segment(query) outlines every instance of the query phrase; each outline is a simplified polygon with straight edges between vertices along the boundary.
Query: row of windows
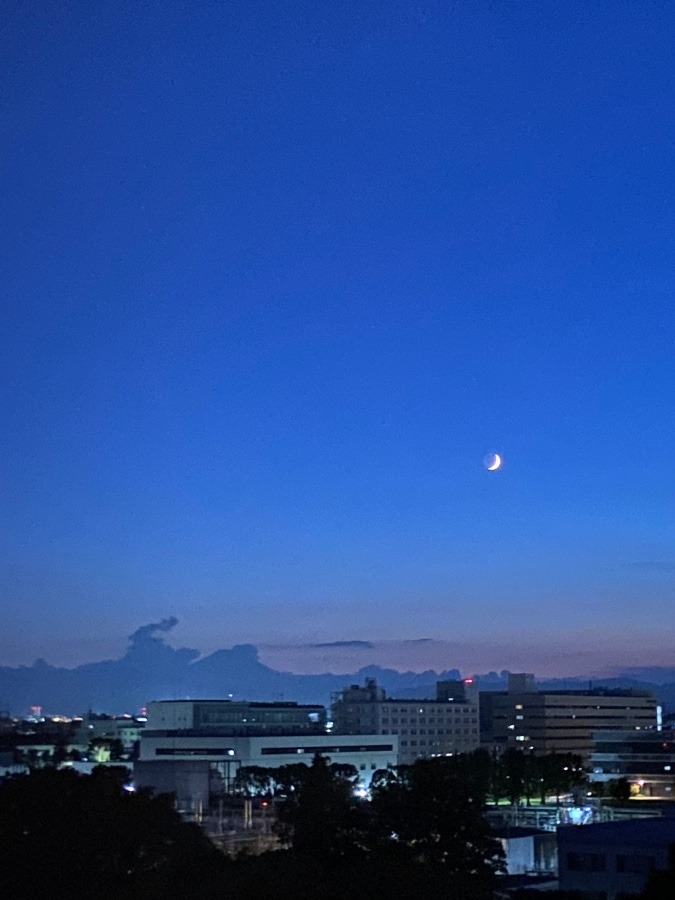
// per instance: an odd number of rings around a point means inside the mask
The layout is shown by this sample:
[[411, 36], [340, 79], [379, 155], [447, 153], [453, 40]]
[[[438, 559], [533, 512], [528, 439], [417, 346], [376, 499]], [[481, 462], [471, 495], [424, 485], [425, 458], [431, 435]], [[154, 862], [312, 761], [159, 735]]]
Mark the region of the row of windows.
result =
[[[423, 717], [411, 717], [409, 721], [407, 718], [395, 718], [383, 717], [381, 721], [383, 725], [394, 725], [399, 724], [403, 725], [416, 723], [414, 724], [424, 725], [428, 724], [432, 725], [439, 724], [443, 724], [445, 720], [442, 718], [437, 719], [432, 718], [427, 719]], [[461, 720], [461, 724], [477, 724], [479, 718], [475, 717], [470, 719], [466, 717]], [[456, 716], [447, 716], [448, 719], [453, 718], [458, 720], [454, 723], [459, 725], [460, 721]]]
[[[418, 747], [416, 746], [433, 748], [434, 747], [438, 748], [442, 746], [442, 742], [423, 739], [418, 740], [420, 741], [414, 740], [400, 740], [400, 748], [411, 746], [409, 747]], [[475, 746], [475, 739], [467, 741], [471, 747]], [[459, 744], [464, 742], [455, 742]]]
[[296, 753], [301, 754], [317, 754], [372, 752], [385, 752], [393, 750], [393, 745], [390, 743], [383, 744], [363, 746], [352, 745], [327, 747], [323, 746], [308, 746], [300, 747], [296, 746], [276, 747], [264, 747], [260, 750], [262, 755], [280, 755]]
[[[413, 704], [404, 705], [400, 707], [396, 706], [390, 706], [387, 702], [386, 706], [378, 706], [384, 713], [395, 715], [399, 714], [404, 715], [427, 715], [445, 714], [455, 712], [467, 714], [473, 713], [476, 708], [471, 706], [464, 705], [462, 706], [449, 703], [440, 703], [428, 708], [420, 707]], [[346, 709], [351, 712], [365, 714], [373, 709], [374, 704], [357, 705], [346, 704], [344, 708], [341, 704], [337, 704], [337, 708], [341, 710]]]
[[[571, 871], [596, 872], [604, 872], [608, 870], [606, 854], [584, 852], [567, 852], [567, 868]], [[656, 858], [646, 854], [617, 854], [615, 861], [615, 870], [620, 873], [647, 874], [656, 868]]]
[[[478, 728], [468, 728], [442, 729], [419, 729], [419, 735], [456, 735], [467, 734], [478, 735]], [[418, 729], [403, 729], [392, 729], [391, 732], [383, 728], [382, 734], [399, 734], [403, 736], [412, 735], [418, 735]]]
[[[547, 714], [540, 714], [528, 711], [526, 714], [528, 721], [539, 720], [545, 722], [559, 720], [575, 720], [578, 722], [589, 722], [593, 723], [601, 720], [603, 723], [609, 721], [636, 721], [650, 723], [655, 723], [655, 717], [653, 713], [649, 714], [618, 715], [612, 714], [607, 711], [600, 716], [596, 715], [586, 715], [578, 713], [569, 713], [557, 715]], [[510, 721], [514, 718], [512, 714], [497, 714], [493, 716], [493, 723], [499, 722]], [[518, 714], [514, 717], [521, 720], [523, 716]]]

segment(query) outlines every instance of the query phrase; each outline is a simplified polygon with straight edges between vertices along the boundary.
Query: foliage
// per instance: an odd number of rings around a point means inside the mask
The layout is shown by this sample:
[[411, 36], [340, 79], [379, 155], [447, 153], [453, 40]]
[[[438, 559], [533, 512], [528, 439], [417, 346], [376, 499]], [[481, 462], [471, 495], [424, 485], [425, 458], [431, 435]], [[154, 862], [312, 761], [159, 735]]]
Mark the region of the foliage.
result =
[[212, 899], [226, 897], [232, 900], [291, 900], [296, 897], [305, 900], [358, 900], [384, 898], [405, 900], [493, 900], [493, 890], [462, 876], [452, 876], [440, 868], [419, 866], [383, 853], [372, 856], [357, 856], [349, 859], [315, 858], [290, 851], [276, 851], [259, 856], [241, 859], [232, 864], [226, 873], [227, 889], [225, 895], [215, 892], [200, 895]]
[[184, 883], [218, 867], [221, 859], [199, 827], [183, 823], [173, 807], [172, 797], [168, 795], [153, 796], [148, 790], [130, 794], [123, 788], [126, 772], [98, 767], [90, 776], [80, 775], [71, 770], [39, 769], [28, 775], [11, 778], [0, 785], [0, 847], [8, 863], [0, 868], [0, 897], [52, 897], [69, 880], [79, 897], [129, 898], [142, 891]]
[[122, 741], [118, 738], [95, 737], [89, 742], [88, 749], [88, 755], [92, 761], [100, 763], [111, 761], [119, 761], [123, 759], [124, 755], [124, 747]]
[[626, 802], [630, 799], [631, 793], [631, 787], [630, 783], [626, 777], [621, 777], [621, 778], [613, 780], [608, 783], [608, 791], [610, 798], [618, 802]]
[[483, 803], [478, 790], [473, 794], [459, 778], [453, 760], [420, 760], [413, 766], [375, 773], [371, 786], [372, 802], [368, 804], [353, 797], [353, 782], [317, 756], [296, 795], [287, 798], [280, 810], [281, 833], [290, 843], [294, 859], [311, 859], [325, 871], [339, 864], [343, 893], [316, 895], [353, 897], [380, 896], [376, 886], [365, 893], [365, 873], [381, 872], [381, 886], [393, 872], [399, 873], [392, 884], [394, 895], [402, 896], [490, 897], [495, 874], [503, 868], [503, 853], [482, 816]]
[[234, 779], [233, 786], [234, 792], [240, 794], [250, 797], [261, 795], [265, 795], [273, 793], [276, 783], [274, 777], [274, 770], [258, 766], [242, 766], [238, 770]]
[[281, 838], [289, 842], [296, 853], [322, 857], [331, 856], [336, 857], [352, 855], [366, 844], [365, 804], [359, 802], [354, 798], [352, 780], [329, 765], [325, 758], [317, 755], [311, 767], [306, 768], [301, 786], [282, 805], [279, 812], [279, 823]]
[[459, 778], [453, 761], [444, 759], [420, 759], [400, 777], [373, 789], [373, 811], [383, 839], [391, 844], [402, 857], [423, 864], [443, 867], [446, 871], [489, 881], [495, 873], [503, 869], [503, 852], [500, 845], [491, 835], [490, 829], [482, 815], [483, 801]]

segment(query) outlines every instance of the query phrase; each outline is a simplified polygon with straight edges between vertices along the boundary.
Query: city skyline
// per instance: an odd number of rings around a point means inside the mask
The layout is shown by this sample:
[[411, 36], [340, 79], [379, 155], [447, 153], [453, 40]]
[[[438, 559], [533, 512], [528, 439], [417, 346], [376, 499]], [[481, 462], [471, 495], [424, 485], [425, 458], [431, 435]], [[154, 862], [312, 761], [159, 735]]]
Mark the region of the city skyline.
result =
[[[430, 637], [475, 658], [477, 671], [501, 654], [540, 668], [588, 658], [607, 668], [667, 663], [675, 627], [675, 503], [672, 489], [674, 276], [670, 45], [675, 9], [667, 2], [472, 3], [342, 2], [333, 5], [216, 3], [96, 6], [80, 0], [63, 8], [38, 0], [12, 4], [3, 24], [3, 247], [0, 260], [4, 299], [0, 337], [0, 664], [30, 663], [38, 656], [67, 665], [123, 654], [127, 635], [142, 623], [174, 615], [180, 622], [169, 641], [202, 650], [246, 642], [290, 666], [295, 647], [356, 639], [375, 643], [382, 658], [425, 668], [425, 650], [402, 642]], [[498, 471], [485, 471], [490, 452], [504, 460]]]

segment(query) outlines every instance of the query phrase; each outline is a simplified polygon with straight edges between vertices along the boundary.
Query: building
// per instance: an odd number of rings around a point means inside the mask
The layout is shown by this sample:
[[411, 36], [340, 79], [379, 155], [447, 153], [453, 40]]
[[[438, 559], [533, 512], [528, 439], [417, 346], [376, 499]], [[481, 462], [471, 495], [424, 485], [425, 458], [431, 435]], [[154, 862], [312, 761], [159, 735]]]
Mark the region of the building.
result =
[[547, 875], [555, 879], [558, 870], [557, 847], [555, 833], [530, 827], [516, 826], [509, 826], [500, 828], [492, 828], [492, 834], [501, 844], [504, 851], [507, 870], [508, 875]]
[[601, 731], [593, 733], [594, 745], [590, 758], [591, 773], [589, 777], [592, 782], [607, 783], [625, 777], [630, 783], [633, 797], [669, 800], [675, 799], [675, 731], [671, 729], [663, 730]]
[[150, 702], [147, 707], [147, 731], [179, 731], [184, 734], [192, 730], [201, 736], [210, 733], [221, 735], [323, 734], [326, 730], [326, 708], [321, 705], [304, 705], [293, 702], [256, 702], [225, 700], [166, 700]]
[[146, 717], [129, 715], [117, 716], [93, 713], [90, 709], [80, 721], [76, 732], [70, 743], [72, 747], [83, 753], [87, 752], [91, 741], [96, 740], [108, 741], [119, 740], [126, 754], [130, 754], [139, 740], [146, 723]]
[[325, 707], [292, 703], [251, 703], [222, 700], [196, 700], [192, 701], [154, 701], [147, 706], [148, 722], [140, 741], [140, 756], [134, 767], [134, 777], [138, 786], [152, 786], [157, 790], [175, 792], [180, 803], [209, 803], [209, 798], [229, 790], [239, 768], [253, 766], [272, 768], [302, 762], [310, 765], [316, 753], [328, 757], [331, 762], [353, 765], [359, 773], [359, 784], [367, 789], [374, 771], [396, 766], [398, 762], [398, 739], [394, 736], [384, 738], [378, 735], [342, 735], [327, 733]]
[[502, 750], [510, 746], [539, 753], [572, 753], [581, 756], [585, 763], [589, 761], [593, 746], [593, 733], [606, 730], [623, 730], [638, 731], [657, 728], [659, 712], [656, 699], [649, 692], [636, 690], [617, 690], [601, 688], [577, 691], [536, 691], [533, 675], [509, 675], [508, 691], [480, 692], [481, 742], [491, 749]]
[[559, 828], [557, 833], [559, 874], [559, 887], [561, 891], [578, 891], [579, 900], [619, 900], [640, 894], [652, 870], [668, 868], [670, 847], [675, 843], [675, 817], [657, 817], [579, 826], [567, 826]]
[[353, 765], [359, 774], [359, 785], [366, 790], [375, 771], [397, 766], [398, 742], [395, 737], [385, 738], [369, 735], [299, 735], [257, 737], [196, 735], [187, 736], [146, 733], [142, 737], [140, 759], [134, 764], [134, 776], [137, 786], [151, 786], [158, 790], [175, 792], [179, 801], [208, 803], [208, 797], [228, 792], [239, 768], [252, 766], [272, 768], [301, 763], [310, 765], [317, 754], [327, 757], [333, 763]]
[[367, 679], [364, 687], [353, 685], [336, 694], [332, 701], [332, 716], [334, 733], [347, 735], [367, 734], [398, 738], [399, 745], [399, 763], [403, 765], [412, 764], [417, 758], [449, 755], [461, 752], [469, 752], [480, 746], [478, 690], [471, 678], [461, 682], [437, 682], [437, 699], [400, 699], [388, 698], [384, 690], [377, 685], [375, 679]]

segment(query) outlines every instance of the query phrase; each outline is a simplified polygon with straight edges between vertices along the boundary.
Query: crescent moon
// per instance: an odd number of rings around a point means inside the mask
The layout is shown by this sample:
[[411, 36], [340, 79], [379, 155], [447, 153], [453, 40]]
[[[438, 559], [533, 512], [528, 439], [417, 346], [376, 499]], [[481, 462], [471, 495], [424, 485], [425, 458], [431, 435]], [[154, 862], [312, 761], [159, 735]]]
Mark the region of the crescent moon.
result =
[[502, 461], [501, 456], [495, 452], [491, 465], [487, 466], [487, 471], [495, 471], [500, 468]]

